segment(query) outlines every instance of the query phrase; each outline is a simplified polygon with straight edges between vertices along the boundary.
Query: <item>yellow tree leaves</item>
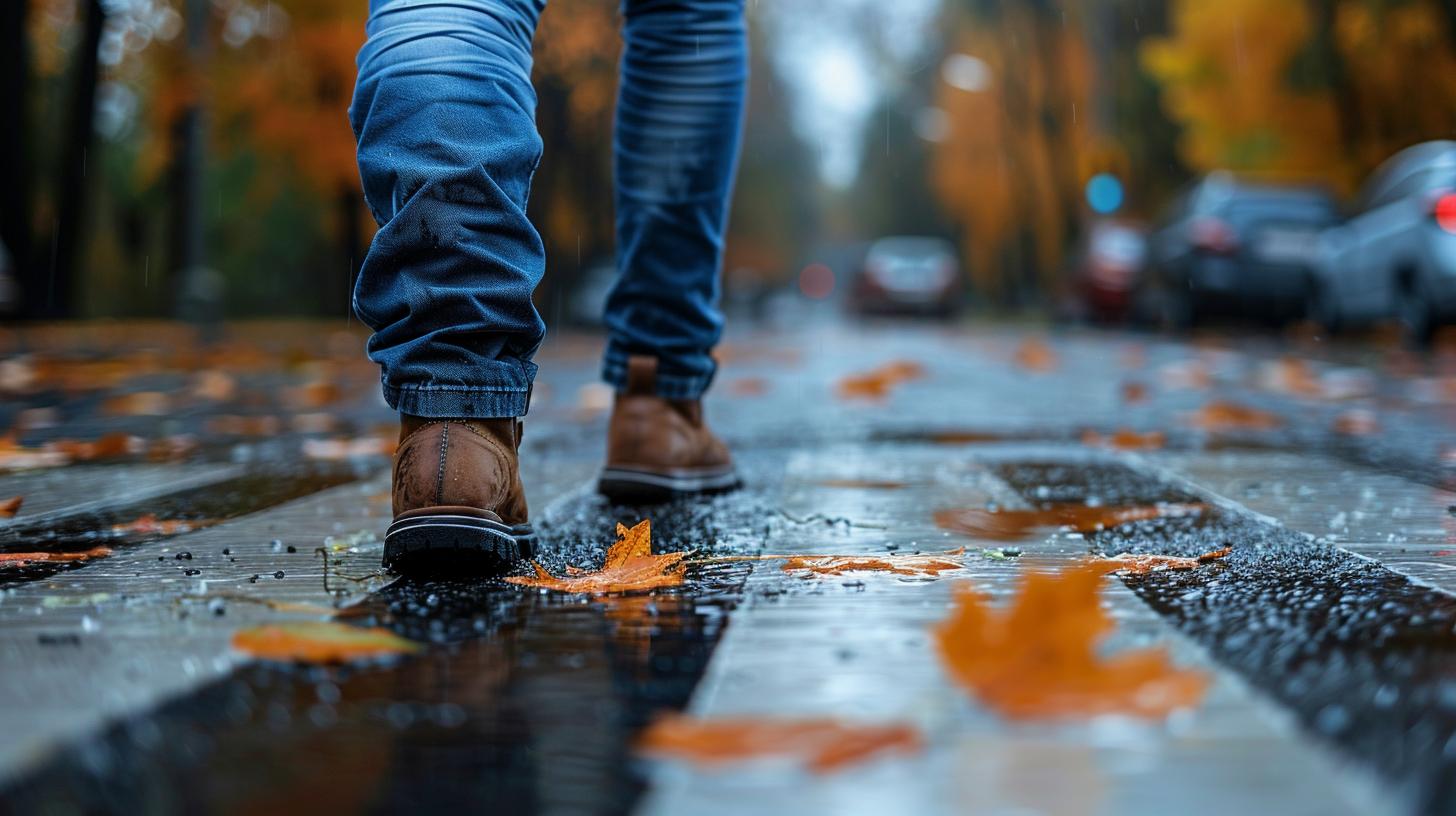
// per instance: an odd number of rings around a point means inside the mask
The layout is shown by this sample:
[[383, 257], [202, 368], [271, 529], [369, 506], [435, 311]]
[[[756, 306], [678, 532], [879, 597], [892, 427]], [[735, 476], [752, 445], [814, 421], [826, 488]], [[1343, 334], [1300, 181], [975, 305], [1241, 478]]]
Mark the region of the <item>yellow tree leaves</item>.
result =
[[559, 578], [550, 574], [538, 563], [532, 562], [534, 576], [506, 578], [507, 583], [579, 594], [604, 594], [678, 586], [683, 583], [686, 567], [683, 562], [689, 553], [681, 552], [653, 555], [651, 551], [650, 520], [644, 520], [630, 529], [619, 523], [617, 529], [619, 540], [609, 548], [602, 569], [593, 572], [568, 567], [566, 576]]
[[1099, 653], [1099, 645], [1115, 626], [1098, 601], [1103, 575], [1117, 567], [1093, 561], [1055, 574], [1028, 573], [1009, 609], [995, 610], [988, 597], [969, 588], [959, 590], [953, 614], [935, 631], [936, 648], [948, 673], [987, 707], [1010, 719], [1070, 719], [1117, 713], [1154, 719], [1200, 702], [1209, 682], [1203, 674], [1173, 668], [1164, 649], [1131, 650], [1105, 657]]
[[679, 715], [668, 715], [658, 719], [646, 728], [638, 740], [638, 751], [648, 755], [681, 759], [709, 765], [764, 758], [787, 759], [799, 762], [812, 772], [826, 773], [888, 753], [916, 753], [923, 747], [919, 733], [912, 727], [898, 724], [878, 725], [852, 724], [829, 718], [778, 720], [745, 718], [701, 720]]
[[257, 658], [274, 661], [336, 664], [358, 660], [375, 659], [419, 652], [422, 647], [415, 642], [399, 637], [386, 629], [358, 627], [334, 622], [303, 621], [272, 624], [237, 631], [232, 638], [233, 648]]

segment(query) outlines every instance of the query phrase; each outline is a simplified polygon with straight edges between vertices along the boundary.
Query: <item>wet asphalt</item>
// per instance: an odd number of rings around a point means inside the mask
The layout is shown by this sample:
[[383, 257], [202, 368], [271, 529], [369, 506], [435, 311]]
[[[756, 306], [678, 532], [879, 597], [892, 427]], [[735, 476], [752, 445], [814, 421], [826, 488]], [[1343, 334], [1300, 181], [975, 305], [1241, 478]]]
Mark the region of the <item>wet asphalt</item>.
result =
[[[1017, 348], [1043, 330], [883, 327], [870, 332], [827, 324], [795, 333], [752, 332], [730, 342], [710, 414], [736, 449], [750, 487], [733, 495], [657, 508], [610, 507], [583, 482], [535, 504], [547, 567], [599, 564], [617, 521], [651, 516], [658, 550], [733, 555], [772, 551], [785, 530], [828, 538], [857, 522], [854, 504], [807, 513], [785, 509], [783, 471], [791, 456], [832, 443], [875, 451], [870, 474], [894, 481], [896, 446], [940, 449], [947, 470], [978, 461], [1027, 506], [1215, 501], [1203, 515], [1131, 524], [1087, 535], [1088, 553], [1150, 552], [1191, 556], [1230, 545], [1234, 552], [1211, 569], [1124, 578], [1128, 587], [1169, 623], [1292, 714], [1305, 733], [1381, 779], [1392, 800], [1415, 813], [1456, 813], [1456, 599], [1372, 561], [1243, 510], [1160, 468], [1157, 450], [1088, 452], [1078, 444], [1088, 431], [1161, 430], [1166, 450], [1309, 453], [1440, 488], [1454, 484], [1447, 440], [1455, 447], [1445, 357], [1270, 335], [1196, 343], [1104, 332], [1055, 336], [1055, 370], [1036, 373], [1014, 363]], [[396, 581], [342, 610], [342, 621], [383, 626], [430, 646], [423, 656], [392, 663], [341, 668], [248, 664], [150, 709], [137, 710], [69, 743], [0, 790], [2, 813], [425, 812], [630, 813], [647, 786], [651, 768], [630, 752], [635, 734], [654, 714], [686, 707], [743, 595], [751, 564], [692, 567], [685, 587], [640, 597], [589, 599], [525, 590], [495, 581]], [[301, 466], [288, 453], [305, 434], [241, 440], [208, 436], [205, 411], [183, 420], [204, 440], [194, 458], [246, 462], [245, 476], [37, 526], [20, 521], [0, 530], [0, 550], [143, 546], [171, 538], [163, 531], [117, 539], [112, 527], [146, 512], [168, 520], [264, 517], [274, 505], [371, 474], [387, 460], [367, 457]], [[542, 470], [569, 465], [585, 472], [597, 455], [603, 421], [590, 340], [549, 350], [525, 449]], [[837, 378], [895, 358], [920, 362], [928, 373], [875, 404], [835, 398]], [[1237, 401], [1278, 417], [1275, 427], [1208, 428], [1196, 421], [1196, 410], [1214, 399]], [[42, 391], [32, 403], [61, 402], [76, 429], [157, 433], [151, 418], [91, 416], [85, 406]], [[1269, 367], [1293, 355], [1329, 386], [1319, 396], [1269, 380]], [[389, 417], [363, 392], [337, 410], [347, 434], [359, 434]], [[48, 566], [0, 576], [0, 591], [55, 578]], [[1354, 435], [1338, 421], [1355, 409], [1377, 416], [1378, 430]], [[1186, 382], [1190, 360], [1206, 369], [1210, 385]], [[1130, 400], [1127, 383], [1142, 384], [1152, 396]], [[67, 565], [67, 576], [84, 579], [85, 565]]]

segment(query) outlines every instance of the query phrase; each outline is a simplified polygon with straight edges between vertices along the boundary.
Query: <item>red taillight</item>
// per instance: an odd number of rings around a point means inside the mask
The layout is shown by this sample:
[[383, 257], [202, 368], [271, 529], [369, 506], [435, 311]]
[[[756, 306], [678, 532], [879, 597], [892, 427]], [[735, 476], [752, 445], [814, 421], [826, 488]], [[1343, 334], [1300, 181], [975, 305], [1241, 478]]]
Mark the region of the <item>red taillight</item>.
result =
[[1207, 253], [1224, 255], [1236, 253], [1238, 247], [1238, 241], [1234, 230], [1225, 222], [1216, 218], [1201, 218], [1190, 222], [1188, 229], [1189, 242], [1196, 249]]
[[1435, 200], [1432, 206], [1432, 215], [1438, 226], [1443, 230], [1452, 234], [1456, 234], [1456, 193], [1446, 193]]

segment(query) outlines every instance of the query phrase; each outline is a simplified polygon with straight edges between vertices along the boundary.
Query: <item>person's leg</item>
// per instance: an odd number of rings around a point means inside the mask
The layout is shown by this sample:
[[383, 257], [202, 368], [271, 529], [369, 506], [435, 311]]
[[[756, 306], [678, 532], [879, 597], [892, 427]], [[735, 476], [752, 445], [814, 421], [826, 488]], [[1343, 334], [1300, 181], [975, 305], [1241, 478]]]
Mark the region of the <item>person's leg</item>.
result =
[[719, 271], [741, 132], [747, 74], [747, 48], [743, 0], [623, 0], [625, 40], [614, 142], [619, 279], [608, 297], [606, 315], [609, 337], [603, 376], [619, 390], [609, 428], [607, 460], [598, 489], [614, 501], [653, 501], [732, 488], [739, 483], [726, 447], [706, 428], [699, 399], [713, 378], [715, 363], [710, 355], [721, 334]]
[[353, 299], [356, 313], [375, 332], [369, 342], [369, 356], [381, 366], [385, 400], [401, 413], [401, 440], [396, 455], [392, 490], [395, 518], [385, 536], [385, 566], [401, 571], [450, 570], [498, 571], [528, 552], [531, 536], [517, 462], [520, 432], [535, 369], [531, 359], [545, 332], [531, 296], [544, 271], [544, 246], [525, 214], [529, 187], [543, 147], [534, 125], [535, 95], [530, 82], [532, 38], [544, 0], [373, 0], [350, 117], [358, 143], [358, 160], [367, 202], [380, 226], [362, 268]]
[[628, 384], [628, 357], [647, 354], [660, 360], [655, 386], [662, 397], [697, 400], [711, 381], [716, 368], [710, 354], [721, 334], [723, 321], [718, 308], [721, 255], [739, 147], [747, 74], [747, 44], [743, 0], [623, 0], [625, 50], [622, 59], [614, 144], [616, 224], [619, 277], [607, 300], [606, 314], [609, 342], [604, 365], [605, 380], [621, 389]]
[[354, 292], [355, 313], [375, 332], [369, 342], [369, 357], [381, 366], [385, 400], [403, 414], [427, 417], [518, 417], [525, 413], [535, 367], [530, 361], [546, 330], [530, 298], [544, 271], [544, 245], [526, 215], [527, 193], [543, 147], [534, 122], [536, 97], [530, 82], [532, 38], [544, 0], [443, 0], [421, 3], [404, 0], [373, 0], [350, 117], [358, 142], [358, 160], [366, 199], [380, 227], [364, 261]]

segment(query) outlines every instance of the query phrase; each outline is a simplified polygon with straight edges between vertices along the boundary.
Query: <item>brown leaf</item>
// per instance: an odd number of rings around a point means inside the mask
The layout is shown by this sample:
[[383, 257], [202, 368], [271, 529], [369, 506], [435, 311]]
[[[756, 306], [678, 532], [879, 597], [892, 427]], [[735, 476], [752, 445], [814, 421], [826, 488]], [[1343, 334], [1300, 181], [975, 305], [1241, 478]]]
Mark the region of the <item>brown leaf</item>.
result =
[[60, 451], [48, 447], [32, 448], [19, 445], [11, 434], [0, 438], [0, 469], [15, 470], [62, 466], [69, 463], [70, 457]]
[[1132, 381], [1122, 384], [1120, 391], [1121, 398], [1124, 403], [1131, 404], [1139, 404], [1147, 401], [1149, 397], [1149, 390], [1143, 383]]
[[112, 552], [110, 548], [102, 546], [98, 546], [85, 551], [75, 552], [0, 552], [0, 569], [24, 567], [34, 563], [64, 563], [84, 561], [109, 556]]
[[841, 399], [865, 399], [876, 400], [885, 398], [893, 388], [905, 382], [925, 377], [924, 368], [918, 363], [903, 360], [888, 363], [864, 373], [843, 378], [839, 382], [837, 392]]
[[139, 535], [172, 535], [205, 528], [216, 524], [219, 520], [209, 519], [159, 519], [153, 514], [146, 514], [130, 522], [115, 524], [111, 527], [112, 534], [118, 536], [134, 534]]
[[1115, 572], [1136, 575], [1141, 575], [1170, 570], [1190, 570], [1204, 564], [1224, 558], [1232, 552], [1232, 547], [1226, 547], [1221, 549], [1205, 553], [1196, 557], [1183, 557], [1153, 554], [1139, 554], [1125, 553], [1104, 559], [1100, 563], [1116, 563]]
[[16, 517], [24, 501], [24, 496], [15, 496], [8, 499], [0, 500], [0, 518], [9, 519]]
[[1209, 681], [1203, 674], [1173, 668], [1164, 649], [1131, 650], [1104, 657], [1098, 647], [1114, 625], [1101, 606], [1099, 596], [1103, 576], [1116, 567], [1103, 563], [1088, 563], [1056, 573], [1027, 573], [1009, 609], [994, 609], [988, 597], [967, 587], [959, 591], [953, 613], [934, 631], [939, 656], [950, 675], [989, 708], [1010, 719], [1076, 719], [1116, 713], [1159, 719], [1175, 710], [1194, 706], [1201, 700]]
[[687, 565], [682, 563], [689, 553], [679, 552], [656, 555], [651, 554], [650, 520], [644, 520], [630, 529], [619, 523], [617, 529], [619, 540], [608, 549], [603, 567], [594, 572], [568, 568], [565, 578], [554, 577], [536, 562], [532, 562], [534, 576], [506, 578], [508, 583], [580, 594], [602, 594], [643, 590], [682, 585]]
[[1000, 540], [1019, 540], [1040, 529], [1060, 527], [1068, 527], [1078, 532], [1087, 533], [1124, 524], [1164, 517], [1196, 515], [1206, 511], [1206, 504], [1164, 504], [1121, 507], [1117, 506], [1055, 505], [1040, 509], [1018, 510], [969, 508], [938, 510], [934, 515], [936, 523], [943, 528], [980, 538]]
[[143, 391], [123, 394], [106, 399], [101, 406], [101, 412], [110, 415], [135, 416], [165, 416], [172, 410], [168, 393], [153, 391]]
[[337, 664], [358, 660], [389, 657], [418, 652], [422, 646], [382, 628], [366, 628], [331, 622], [287, 622], [239, 630], [232, 637], [232, 647], [257, 658], [271, 661]]
[[1123, 428], [1109, 435], [1104, 435], [1092, 430], [1085, 431], [1082, 436], [1082, 443], [1087, 446], [1111, 448], [1118, 450], [1152, 450], [1164, 448], [1167, 436], [1161, 431], [1140, 432]]
[[862, 556], [829, 555], [821, 556], [796, 556], [788, 558], [782, 566], [784, 572], [797, 573], [802, 577], [817, 575], [843, 575], [849, 572], [876, 571], [908, 576], [927, 576], [938, 577], [941, 572], [963, 569], [964, 565], [960, 559], [964, 554], [964, 548], [941, 554]]
[[1258, 409], [1227, 401], [1213, 401], [1204, 406], [1189, 420], [1192, 426], [1212, 431], [1233, 430], [1273, 430], [1282, 426], [1282, 421], [1277, 415]]
[[1013, 357], [1017, 365], [1028, 370], [1036, 372], [1050, 372], [1058, 367], [1058, 357], [1049, 344], [1038, 338], [1031, 338], [1024, 341], [1018, 348]]
[[741, 397], [754, 397], [761, 396], [767, 393], [770, 385], [766, 379], [759, 377], [741, 377], [730, 381], [727, 385], [727, 390], [730, 395]]
[[674, 714], [658, 718], [643, 731], [637, 742], [638, 751], [648, 755], [685, 760], [699, 764], [714, 765], [748, 760], [771, 758], [801, 762], [813, 773], [828, 773], [888, 753], [913, 754], [923, 750], [923, 740], [916, 728], [901, 724], [874, 725], [849, 723], [829, 718], [782, 720], [743, 718], [704, 720]]
[[1360, 409], [1356, 408], [1343, 412], [1336, 417], [1333, 423], [1333, 429], [1335, 433], [1349, 436], [1367, 436], [1379, 433], [1381, 429], [1379, 421], [1375, 413], [1368, 409]]

